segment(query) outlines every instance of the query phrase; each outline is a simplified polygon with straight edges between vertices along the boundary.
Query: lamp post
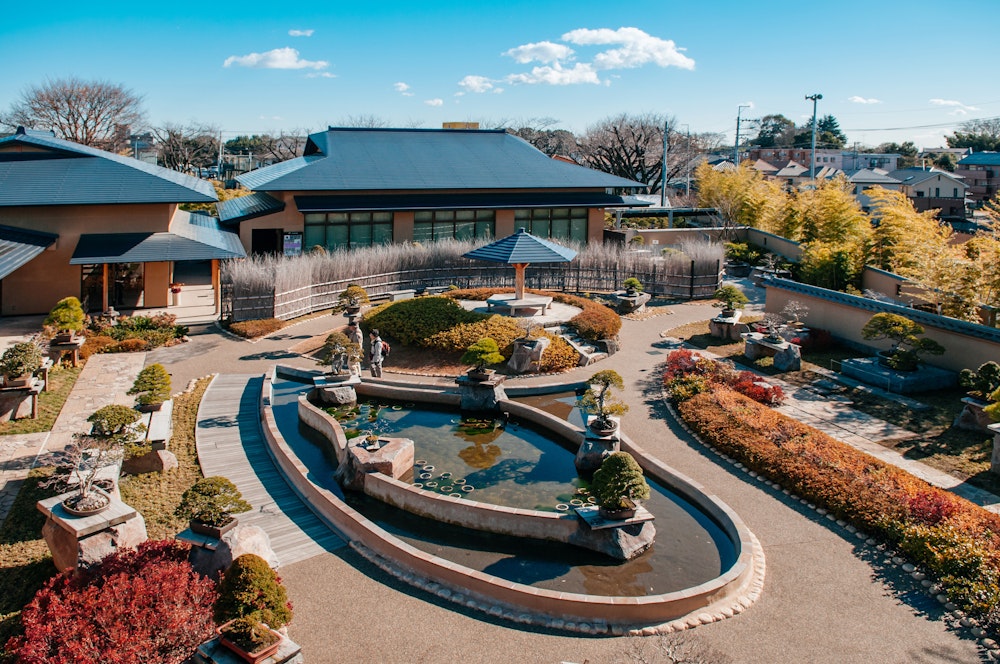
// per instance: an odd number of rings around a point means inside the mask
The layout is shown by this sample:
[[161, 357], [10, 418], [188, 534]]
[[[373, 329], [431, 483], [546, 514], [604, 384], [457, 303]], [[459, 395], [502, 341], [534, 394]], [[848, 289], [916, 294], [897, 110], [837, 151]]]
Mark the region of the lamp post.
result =
[[738, 112], [736, 124], [736, 133], [734, 145], [734, 164], [738, 167], [740, 163], [739, 139], [741, 126], [741, 113], [743, 108], [750, 108], [750, 105], [738, 105]]
[[811, 180], [815, 180], [816, 147], [817, 125], [817, 101], [823, 98], [822, 94], [817, 93], [810, 95], [806, 95], [804, 99], [813, 101], [812, 131], [811, 146], [810, 175]]

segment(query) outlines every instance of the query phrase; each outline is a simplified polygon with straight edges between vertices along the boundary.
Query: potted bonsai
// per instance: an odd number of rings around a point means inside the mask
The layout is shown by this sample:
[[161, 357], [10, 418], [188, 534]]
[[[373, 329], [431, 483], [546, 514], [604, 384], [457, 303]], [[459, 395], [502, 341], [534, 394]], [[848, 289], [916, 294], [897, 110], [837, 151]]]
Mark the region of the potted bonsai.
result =
[[[263, 558], [249, 552], [237, 557], [223, 575], [218, 587], [219, 594], [214, 607], [215, 621], [222, 623], [219, 632], [225, 645], [239, 654], [230, 644], [237, 642], [233, 637], [241, 634], [246, 638], [246, 633], [251, 627], [257, 636], [251, 646], [264, 643], [264, 629], [274, 630], [282, 628], [292, 619], [293, 611], [287, 597], [287, 592], [280, 579]], [[247, 658], [241, 654], [246, 661], [254, 661]]]
[[235, 653], [242, 659], [251, 664], [257, 664], [274, 655], [280, 646], [282, 635], [257, 619], [253, 616], [246, 616], [228, 621], [217, 629], [222, 645]]
[[60, 471], [46, 486], [51, 484], [74, 488], [62, 501], [63, 508], [72, 516], [89, 516], [105, 510], [111, 503], [110, 495], [96, 486], [101, 470], [123, 459], [125, 446], [135, 441], [146, 428], [139, 422], [140, 416], [136, 411], [123, 405], [113, 404], [99, 409], [87, 418], [92, 426], [90, 434], [74, 434], [74, 442], [69, 445], [58, 465]]
[[718, 301], [713, 305], [722, 309], [720, 316], [727, 318], [734, 316], [736, 309], [741, 308], [750, 301], [745, 294], [737, 286], [730, 284], [725, 284], [719, 288], [713, 293], [713, 297]]
[[626, 296], [632, 297], [643, 291], [643, 286], [639, 279], [632, 277], [626, 278], [623, 284], [626, 292]]
[[58, 344], [67, 344], [73, 341], [76, 333], [81, 332], [85, 326], [85, 315], [79, 299], [75, 297], [67, 297], [58, 301], [49, 313], [44, 321], [43, 326], [54, 328], [57, 332], [51, 342]]
[[919, 336], [924, 333], [924, 327], [899, 314], [883, 312], [872, 316], [861, 330], [862, 337], [867, 340], [878, 340], [887, 339], [894, 342], [891, 348], [878, 353], [880, 364], [898, 371], [913, 371], [917, 369], [921, 352], [939, 356], [945, 352], [945, 348], [935, 340]]
[[977, 370], [965, 369], [961, 370], [958, 380], [961, 387], [967, 391], [968, 396], [983, 402], [987, 402], [992, 394], [1000, 387], [1000, 364], [994, 361], [988, 361], [980, 366]]
[[33, 374], [41, 368], [43, 361], [41, 349], [35, 341], [26, 341], [13, 344], [0, 355], [0, 370], [5, 378], [5, 384], [10, 387], [23, 387], [28, 385], [31, 381]]
[[200, 479], [191, 487], [185, 491], [175, 512], [178, 517], [189, 519], [191, 531], [217, 539], [237, 525], [237, 519], [232, 515], [251, 510], [252, 506], [242, 499], [241, 493], [231, 481], [222, 476], [213, 476]]
[[799, 329], [802, 325], [801, 319], [808, 313], [810, 307], [797, 300], [789, 300], [780, 313], [787, 318], [788, 324]]
[[162, 364], [156, 363], [141, 370], [133, 384], [127, 393], [131, 395], [138, 395], [136, 399], [137, 406], [140, 411], [147, 412], [159, 410], [163, 403], [171, 397], [171, 383], [170, 376]]
[[341, 305], [347, 314], [357, 314], [360, 310], [362, 306], [370, 301], [366, 290], [359, 285], [351, 284], [341, 293], [338, 298]]
[[503, 362], [505, 358], [499, 351], [498, 343], [493, 338], [485, 337], [470, 345], [460, 359], [464, 363], [475, 365], [467, 374], [472, 380], [481, 381], [488, 380], [493, 374], [495, 370], [487, 369], [487, 365]]
[[606, 519], [617, 520], [630, 518], [634, 516], [638, 506], [636, 501], [648, 499], [650, 495], [650, 489], [637, 462], [629, 453], [619, 451], [608, 456], [594, 473], [590, 488], [591, 493], [597, 500], [600, 515]]
[[353, 364], [359, 363], [362, 358], [362, 349], [360, 345], [351, 341], [344, 333], [335, 331], [330, 334], [326, 339], [320, 355], [319, 364], [330, 367], [329, 375], [333, 377], [343, 377], [346, 369], [347, 376], [352, 375], [348, 368]]
[[617, 429], [619, 423], [612, 417], [622, 415], [628, 411], [628, 405], [612, 395], [612, 389], [624, 390], [624, 383], [622, 378], [615, 370], [603, 370], [596, 373], [588, 379], [589, 386], [579, 402], [580, 409], [594, 416], [587, 424], [590, 429], [600, 435], [609, 435]]

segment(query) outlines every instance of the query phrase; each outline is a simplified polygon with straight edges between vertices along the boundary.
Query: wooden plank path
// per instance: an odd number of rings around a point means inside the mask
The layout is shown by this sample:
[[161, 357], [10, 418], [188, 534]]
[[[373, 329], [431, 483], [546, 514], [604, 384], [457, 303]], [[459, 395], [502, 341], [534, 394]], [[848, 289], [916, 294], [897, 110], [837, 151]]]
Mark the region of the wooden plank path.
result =
[[258, 412], [259, 397], [264, 377], [260, 375], [238, 375], [228, 374], [215, 377], [206, 392], [199, 408], [196, 435], [198, 456], [205, 476], [222, 475], [233, 481], [254, 510], [239, 516], [240, 523], [259, 526], [268, 534], [273, 548], [282, 566], [345, 546], [345, 542], [317, 517], [290, 487], [269, 456], [261, 430]]

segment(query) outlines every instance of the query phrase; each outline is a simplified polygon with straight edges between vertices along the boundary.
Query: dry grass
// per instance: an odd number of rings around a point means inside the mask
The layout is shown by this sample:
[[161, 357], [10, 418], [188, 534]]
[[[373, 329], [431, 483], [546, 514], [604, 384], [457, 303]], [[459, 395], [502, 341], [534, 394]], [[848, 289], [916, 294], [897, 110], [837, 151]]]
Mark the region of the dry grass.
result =
[[[926, 408], [914, 409], [904, 407], [896, 400], [884, 398], [865, 389], [841, 386], [830, 393], [849, 400], [852, 408], [900, 427], [918, 435], [901, 441], [893, 440], [878, 441], [884, 446], [983, 489], [1000, 494], [1000, 477], [989, 471], [992, 451], [992, 438], [989, 434], [957, 429], [951, 426], [962, 408], [961, 399], [965, 394], [957, 389], [921, 393], [913, 396]], [[768, 357], [753, 363], [743, 357], [743, 342], [722, 340], [709, 335], [707, 319], [665, 331], [665, 335], [680, 338], [692, 345], [767, 375], [773, 375], [795, 385], [809, 385], [825, 377], [815, 369], [836, 366], [839, 361], [851, 357], [860, 357], [860, 353], [837, 347], [804, 355], [801, 372], [783, 372], [775, 371]], [[752, 316], [742, 322], [754, 322]]]

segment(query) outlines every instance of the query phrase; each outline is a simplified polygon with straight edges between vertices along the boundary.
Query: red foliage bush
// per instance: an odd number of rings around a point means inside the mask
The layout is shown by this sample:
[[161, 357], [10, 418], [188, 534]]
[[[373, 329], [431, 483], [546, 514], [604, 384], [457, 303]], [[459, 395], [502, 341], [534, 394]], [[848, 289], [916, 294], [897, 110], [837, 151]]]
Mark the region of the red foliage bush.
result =
[[194, 572], [187, 560], [189, 547], [176, 541], [144, 542], [137, 550], [113, 554], [88, 571], [77, 574], [71, 572], [52, 577], [21, 613], [25, 634], [8, 642], [7, 648], [18, 655], [18, 661], [27, 664], [73, 663], [78, 664], [136, 664], [150, 662], [181, 663], [191, 656], [198, 645], [213, 634], [212, 606], [217, 596], [214, 582]]
[[770, 405], [779, 405], [784, 399], [784, 394], [780, 386], [767, 384], [760, 376], [749, 371], [736, 372], [731, 363], [705, 358], [691, 350], [681, 349], [672, 352], [668, 355], [664, 372], [664, 384], [670, 389], [673, 401], [681, 401], [705, 390], [692, 388], [691, 376], [695, 376], [711, 384], [727, 386], [759, 403]]

